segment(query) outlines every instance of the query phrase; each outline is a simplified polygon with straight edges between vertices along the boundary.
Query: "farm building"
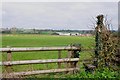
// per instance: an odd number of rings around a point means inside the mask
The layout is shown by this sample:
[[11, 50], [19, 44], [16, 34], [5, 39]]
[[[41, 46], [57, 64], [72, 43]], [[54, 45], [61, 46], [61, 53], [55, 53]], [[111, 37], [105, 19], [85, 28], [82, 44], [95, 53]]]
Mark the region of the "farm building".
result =
[[80, 36], [87, 36], [85, 37], [94, 36], [91, 34], [80, 34]]
[[81, 34], [78, 33], [73, 33], [61, 32], [56, 32], [57, 34], [67, 36], [76, 36]]
[[70, 33], [62, 32], [55, 32], [60, 35], [70, 36]]

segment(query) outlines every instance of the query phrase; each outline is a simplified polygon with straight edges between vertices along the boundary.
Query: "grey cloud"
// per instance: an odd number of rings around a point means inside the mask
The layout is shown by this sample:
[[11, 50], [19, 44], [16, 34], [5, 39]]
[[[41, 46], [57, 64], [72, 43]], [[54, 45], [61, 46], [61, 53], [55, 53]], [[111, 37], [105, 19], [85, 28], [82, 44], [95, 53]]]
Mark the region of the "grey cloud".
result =
[[[27, 2], [118, 2], [120, 0], [27, 0]], [[26, 2], [26, 0], [3, 0], [3, 2]]]
[[3, 3], [3, 26], [6, 27], [14, 27], [12, 26], [27, 28], [38, 28], [43, 29], [41, 28], [61, 29], [88, 29], [88, 24], [92, 24], [90, 20], [91, 19], [93, 19], [90, 17], [95, 17], [99, 14], [106, 14], [110, 17], [108, 18], [112, 18], [114, 27], [115, 30], [117, 27], [117, 19], [118, 15], [117, 10], [117, 3], [109, 2], [97, 3], [93, 2], [81, 3], [83, 2], [75, 3], [77, 2], [71, 3], [66, 3], [62, 2], [58, 3], [45, 3], [39, 2], [40, 3], [31, 2], [33, 3], [26, 2], [18, 3], [12, 2], [14, 3]]

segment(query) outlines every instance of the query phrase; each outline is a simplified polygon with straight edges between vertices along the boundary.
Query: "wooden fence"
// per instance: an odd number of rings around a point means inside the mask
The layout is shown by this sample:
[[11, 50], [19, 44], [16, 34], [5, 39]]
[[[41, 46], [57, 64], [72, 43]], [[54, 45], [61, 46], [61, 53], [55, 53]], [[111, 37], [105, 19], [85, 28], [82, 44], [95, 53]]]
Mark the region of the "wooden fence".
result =
[[[79, 60], [79, 58], [76, 58], [75, 55], [75, 51], [79, 51], [82, 49], [79, 47], [72, 46], [69, 46], [65, 47], [47, 47], [31, 48], [0, 48], [0, 50], [2, 53], [3, 55], [6, 51], [7, 53], [7, 61], [4, 61], [0, 62], [1, 67], [2, 66], [6, 66], [5, 67], [7, 71], [7, 74], [4, 75], [11, 76], [26, 75], [32, 75], [44, 73], [50, 73], [65, 72], [75, 72], [75, 71], [80, 69], [76, 67], [77, 63]], [[12, 61], [12, 52], [31, 52], [33, 51], [58, 51], [58, 59], [51, 59], [37, 60], [33, 60], [17, 61]], [[58, 69], [42, 70], [31, 71], [25, 72], [13, 72], [11, 71], [11, 67], [14, 65], [18, 65], [33, 64], [42, 64], [45, 63], [43, 64], [50, 63], [58, 63]], [[64, 50], [68, 51], [68, 55], [67, 58], [61, 58], [61, 51], [66, 51]], [[66, 61], [66, 65], [69, 65], [65, 68], [61, 68], [61, 63], [65, 63]]]

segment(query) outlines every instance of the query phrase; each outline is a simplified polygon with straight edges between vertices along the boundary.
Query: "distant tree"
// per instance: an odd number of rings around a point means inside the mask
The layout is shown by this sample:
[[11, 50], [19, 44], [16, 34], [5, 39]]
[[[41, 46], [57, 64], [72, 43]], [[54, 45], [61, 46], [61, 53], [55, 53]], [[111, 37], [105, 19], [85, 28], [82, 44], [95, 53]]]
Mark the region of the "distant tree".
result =
[[16, 34], [17, 30], [17, 28], [16, 27], [12, 27], [10, 30], [10, 31], [12, 34]]
[[57, 33], [53, 33], [50, 35], [60, 35]]

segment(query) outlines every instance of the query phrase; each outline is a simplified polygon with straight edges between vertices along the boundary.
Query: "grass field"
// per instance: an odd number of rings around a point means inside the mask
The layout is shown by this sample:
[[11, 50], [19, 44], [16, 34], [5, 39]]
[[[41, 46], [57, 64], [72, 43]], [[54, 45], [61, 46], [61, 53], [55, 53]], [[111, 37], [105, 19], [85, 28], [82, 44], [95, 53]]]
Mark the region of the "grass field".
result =
[[[20, 34], [18, 35], [3, 35], [2, 38], [2, 47], [8, 47], [6, 46], [15, 47], [34, 47], [51, 46], [67, 46], [71, 44], [77, 43], [81, 44], [83, 48], [93, 48], [94, 46], [93, 47], [94, 41], [94, 37], [88, 37], [72, 36], [62, 36], [46, 35], [38, 35], [34, 34], [36, 35], [30, 34], [31, 35], [25, 34], [27, 35]], [[13, 53], [12, 61], [13, 60], [26, 60], [43, 59], [47, 59], [58, 58], [58, 54], [57, 53], [59, 52], [53, 51], [44, 51], [42, 52], [25, 52]], [[54, 64], [44, 64], [30, 65], [14, 66], [13, 69], [15, 71], [25, 71], [41, 69], [46, 69], [57, 68], [57, 64], [53, 63]], [[89, 59], [91, 54], [90, 53], [92, 52], [81, 52], [80, 56], [80, 60]], [[66, 57], [68, 52], [64, 51], [62, 53], [62, 58], [65, 58]], [[3, 60], [6, 60], [6, 55], [3, 55]], [[65, 64], [64, 64], [61, 66], [65, 67]]]
[[[83, 48], [93, 48], [94, 40], [94, 38], [92, 37], [87, 37], [71, 36], [59, 36], [43, 35], [3, 35], [2, 38], [2, 47], [8, 47], [6, 46], [15, 47], [35, 47], [50, 46], [67, 46], [71, 44], [77, 43], [81, 44]], [[28, 55], [29, 51], [28, 53], [27, 51], [26, 55], [25, 54], [24, 52], [24, 56], [25, 56], [27, 56], [27, 57], [19, 56], [21, 58], [17, 58], [19, 57], [17, 56], [21, 54], [16, 54], [15, 57], [13, 57], [14, 60], [18, 60], [21, 59], [19, 60], [23, 59], [21, 60], [26, 59], [37, 59], [39, 57], [43, 55], [43, 56], [47, 56], [46, 55], [42, 53], [50, 53], [48, 52], [40, 52], [41, 54], [39, 54], [40, 56], [37, 55], [38, 52], [33, 53], [33, 52], [31, 53], [30, 51], [31, 54]], [[53, 58], [56, 56], [51, 55], [53, 56], [48, 56], [45, 58]], [[30, 55], [32, 54], [33, 56]]]
[[35, 35], [29, 34], [31, 35], [3, 35], [2, 38], [2, 47], [10, 46], [13, 47], [33, 47], [48, 46], [66, 46], [70, 44], [77, 43], [83, 44], [81, 45], [84, 47], [91, 47], [94, 42], [94, 38], [92, 37], [86, 37], [72, 36], [61, 36], [47, 35]]

